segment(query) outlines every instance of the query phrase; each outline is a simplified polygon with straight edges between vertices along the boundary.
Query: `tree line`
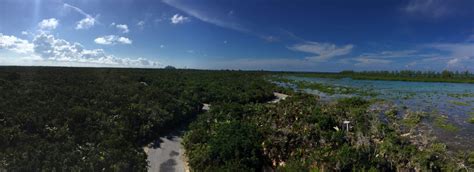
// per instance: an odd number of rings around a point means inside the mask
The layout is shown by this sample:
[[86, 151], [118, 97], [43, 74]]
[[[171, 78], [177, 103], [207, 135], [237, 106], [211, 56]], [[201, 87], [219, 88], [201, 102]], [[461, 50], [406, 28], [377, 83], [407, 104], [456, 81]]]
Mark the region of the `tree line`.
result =
[[346, 70], [336, 73], [309, 72], [284, 72], [280, 74], [284, 74], [293, 76], [312, 77], [337, 78], [348, 78], [366, 80], [388, 80], [407, 81], [430, 82], [447, 82], [470, 83], [474, 83], [474, 74], [468, 71], [451, 71], [447, 70], [439, 71], [417, 71], [411, 70], [389, 71], [358, 71]]

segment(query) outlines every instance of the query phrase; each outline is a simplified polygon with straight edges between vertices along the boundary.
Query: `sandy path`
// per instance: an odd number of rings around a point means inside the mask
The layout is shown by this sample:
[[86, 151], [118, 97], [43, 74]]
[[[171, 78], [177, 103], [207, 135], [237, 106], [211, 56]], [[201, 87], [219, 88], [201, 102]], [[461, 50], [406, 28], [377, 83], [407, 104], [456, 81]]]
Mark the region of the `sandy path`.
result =
[[288, 95], [276, 92], [272, 93], [274, 94], [275, 98], [274, 100], [267, 102], [270, 103], [277, 103], [281, 101], [281, 100], [285, 100], [288, 96]]
[[[180, 127], [176, 130], [167, 135], [159, 138], [155, 144], [154, 142], [154, 146], [145, 147], [144, 149], [147, 154], [147, 160], [149, 163], [148, 172], [183, 172], [190, 171], [186, 164], [185, 159], [184, 153], [184, 149], [182, 145], [182, 137], [185, 131], [185, 127]], [[277, 103], [282, 100], [284, 100], [289, 96], [281, 93], [274, 92], [275, 99], [268, 102], [269, 103]], [[211, 105], [209, 104], [204, 104], [203, 110], [208, 111]]]
[[184, 127], [181, 128], [165, 136], [159, 138], [158, 143], [155, 143], [156, 146], [152, 146], [144, 148], [144, 149], [147, 154], [147, 161], [149, 162], [149, 166], [148, 171], [151, 172], [182, 172], [187, 171], [186, 168], [187, 168], [184, 159], [184, 150], [181, 143], [182, 142], [182, 138], [184, 131]]

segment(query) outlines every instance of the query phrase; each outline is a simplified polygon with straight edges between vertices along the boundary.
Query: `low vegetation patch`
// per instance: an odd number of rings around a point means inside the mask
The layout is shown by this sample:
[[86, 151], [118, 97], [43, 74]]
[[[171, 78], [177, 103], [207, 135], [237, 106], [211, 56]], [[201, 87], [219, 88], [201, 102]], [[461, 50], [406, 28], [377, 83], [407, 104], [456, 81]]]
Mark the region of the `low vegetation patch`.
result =
[[474, 111], [472, 111], [468, 114], [470, 114], [470, 118], [468, 118], [468, 122], [472, 124], [474, 124]]
[[[225, 108], [216, 108], [200, 116], [192, 125], [190, 130], [185, 137], [185, 148], [190, 159], [190, 167], [199, 171], [216, 170], [231, 171], [236, 167], [242, 169], [259, 171], [264, 167], [271, 167], [280, 171], [332, 171], [367, 170], [394, 171], [398, 170], [447, 171], [460, 169], [455, 160], [446, 154], [446, 146], [433, 140], [414, 142], [413, 138], [405, 136], [400, 127], [399, 123], [408, 123], [413, 127], [419, 123], [425, 115], [417, 113], [413, 113], [408, 116], [409, 122], [396, 118], [396, 112], [387, 112], [391, 116], [389, 122], [382, 122], [378, 113], [367, 111], [371, 103], [358, 97], [341, 99], [333, 103], [321, 103], [317, 96], [298, 93], [277, 104], [233, 104], [232, 112]], [[228, 125], [238, 126], [239, 134], [220, 127]], [[211, 152], [221, 148], [225, 148], [218, 152], [231, 152], [225, 156]], [[239, 144], [253, 145], [251, 151], [238, 146]], [[228, 138], [228, 134], [236, 135], [238, 139]], [[246, 163], [248, 159], [253, 159], [255, 163]], [[214, 141], [225, 138], [226, 142]], [[227, 107], [231, 105], [217, 105]], [[227, 133], [222, 136], [218, 133]], [[243, 127], [248, 128], [240, 131]]]
[[474, 124], [474, 117], [470, 117], [468, 121], [469, 123]]
[[275, 76], [270, 79], [273, 81], [283, 83], [290, 84], [294, 86], [298, 89], [307, 89], [316, 90], [330, 95], [337, 94], [359, 95], [360, 96], [374, 96], [377, 94], [374, 92], [350, 87], [333, 85], [319, 83], [306, 81], [302, 81], [289, 79], [279, 76]]
[[474, 97], [474, 93], [451, 93], [447, 95], [454, 98], [459, 98], [457, 99], [468, 97]]
[[409, 127], [414, 127], [419, 124], [422, 120], [422, 118], [426, 116], [426, 114], [422, 112], [419, 112], [407, 111], [405, 116], [402, 121], [403, 123]]
[[460, 106], [468, 106], [471, 104], [464, 102], [456, 101], [452, 100], [448, 101], [452, 104]]
[[443, 115], [438, 115], [434, 118], [434, 122], [435, 126], [436, 126], [443, 129], [447, 131], [452, 131], [450, 132], [458, 131], [459, 129], [459, 128], [452, 124], [447, 122], [448, 117]]

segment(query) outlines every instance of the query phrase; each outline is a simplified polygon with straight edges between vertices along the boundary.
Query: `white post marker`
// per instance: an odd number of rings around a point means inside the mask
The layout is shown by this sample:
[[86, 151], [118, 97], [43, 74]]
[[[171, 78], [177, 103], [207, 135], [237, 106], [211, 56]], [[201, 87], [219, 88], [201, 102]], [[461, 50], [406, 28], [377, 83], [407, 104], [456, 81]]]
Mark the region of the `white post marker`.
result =
[[349, 125], [350, 121], [346, 120], [344, 120], [343, 123], [346, 124], [346, 131], [349, 132]]

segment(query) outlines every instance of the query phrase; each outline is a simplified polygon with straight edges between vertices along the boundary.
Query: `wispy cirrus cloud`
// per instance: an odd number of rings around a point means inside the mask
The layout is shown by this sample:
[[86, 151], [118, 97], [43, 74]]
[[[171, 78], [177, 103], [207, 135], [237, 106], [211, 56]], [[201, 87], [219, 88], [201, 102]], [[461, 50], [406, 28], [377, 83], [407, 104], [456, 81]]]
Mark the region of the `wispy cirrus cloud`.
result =
[[[259, 32], [258, 29], [253, 28], [248, 25], [242, 24], [243, 22], [237, 19], [235, 15], [235, 10], [225, 11], [221, 11], [220, 13], [212, 12], [215, 10], [205, 10], [192, 6], [191, 3], [187, 3], [183, 0], [162, 0], [162, 2], [187, 14], [188, 15], [193, 17], [203, 22], [211, 24], [220, 27], [229, 29], [248, 34], [255, 36], [267, 42], [277, 42], [281, 39], [273, 35], [265, 33]], [[174, 23], [172, 19], [172, 24], [176, 24], [178, 20]]]
[[91, 28], [92, 27], [96, 24], [99, 23], [97, 19], [100, 15], [98, 15], [95, 17], [85, 12], [81, 9], [75, 6], [65, 3], [63, 4], [64, 8], [68, 8], [72, 9], [77, 12], [86, 17], [77, 22], [77, 24], [75, 28], [76, 30], [87, 29]]
[[420, 15], [424, 17], [436, 18], [443, 17], [447, 15], [450, 15], [452, 11], [450, 10], [449, 5], [449, 1], [439, 0], [411, 0], [403, 9], [406, 13], [414, 15]]
[[446, 68], [454, 69], [459, 70], [474, 70], [474, 43], [436, 43], [434, 44], [429, 44], [425, 46], [430, 47], [447, 53], [449, 53], [445, 56], [449, 58], [446, 64]]
[[312, 54], [314, 56], [309, 56], [305, 58], [308, 60], [322, 62], [326, 61], [334, 57], [346, 55], [350, 53], [351, 53], [352, 49], [353, 49], [354, 45], [350, 44], [342, 46], [338, 46], [334, 44], [328, 43], [310, 42], [306, 42], [304, 43], [298, 44], [288, 47], [288, 49]]
[[247, 28], [238, 23], [226, 20], [221, 19], [217, 16], [213, 16], [204, 11], [201, 11], [179, 0], [162, 0], [162, 2], [177, 9], [182, 11], [187, 14], [204, 22], [212, 24], [217, 26], [226, 28], [242, 32], [251, 33], [251, 31]]
[[406, 50], [385, 51], [372, 53], [363, 53], [349, 60], [356, 62], [354, 66], [369, 66], [389, 64], [400, 64], [401, 60], [407, 62], [404, 66], [409, 69], [418, 68], [420, 69], [433, 70], [447, 69], [452, 70], [474, 70], [474, 43], [470, 42], [462, 42], [458, 43], [439, 43], [421, 44], [416, 46], [416, 49]]
[[425, 46], [430, 47], [444, 51], [450, 52], [452, 57], [465, 57], [474, 56], [474, 43], [436, 43], [432, 44], [428, 44]]
[[364, 53], [360, 55], [360, 57], [373, 59], [377, 59], [396, 58], [402, 58], [416, 56], [418, 52], [417, 50], [400, 50], [398, 51], [384, 51], [376, 53]]
[[354, 66], [367, 66], [382, 65], [394, 63], [398, 62], [402, 60], [411, 60], [411, 62], [404, 66], [413, 66], [421, 61], [428, 62], [424, 59], [431, 59], [435, 57], [439, 57], [438, 53], [427, 52], [422, 49], [410, 49], [408, 50], [388, 50], [379, 52], [375, 52], [363, 53], [356, 57], [349, 59], [355, 62]]
[[474, 1], [470, 0], [410, 0], [404, 7], [403, 5], [402, 11], [412, 16], [412, 17], [428, 19], [442, 19], [455, 16], [462, 15], [472, 15], [473, 9]]

